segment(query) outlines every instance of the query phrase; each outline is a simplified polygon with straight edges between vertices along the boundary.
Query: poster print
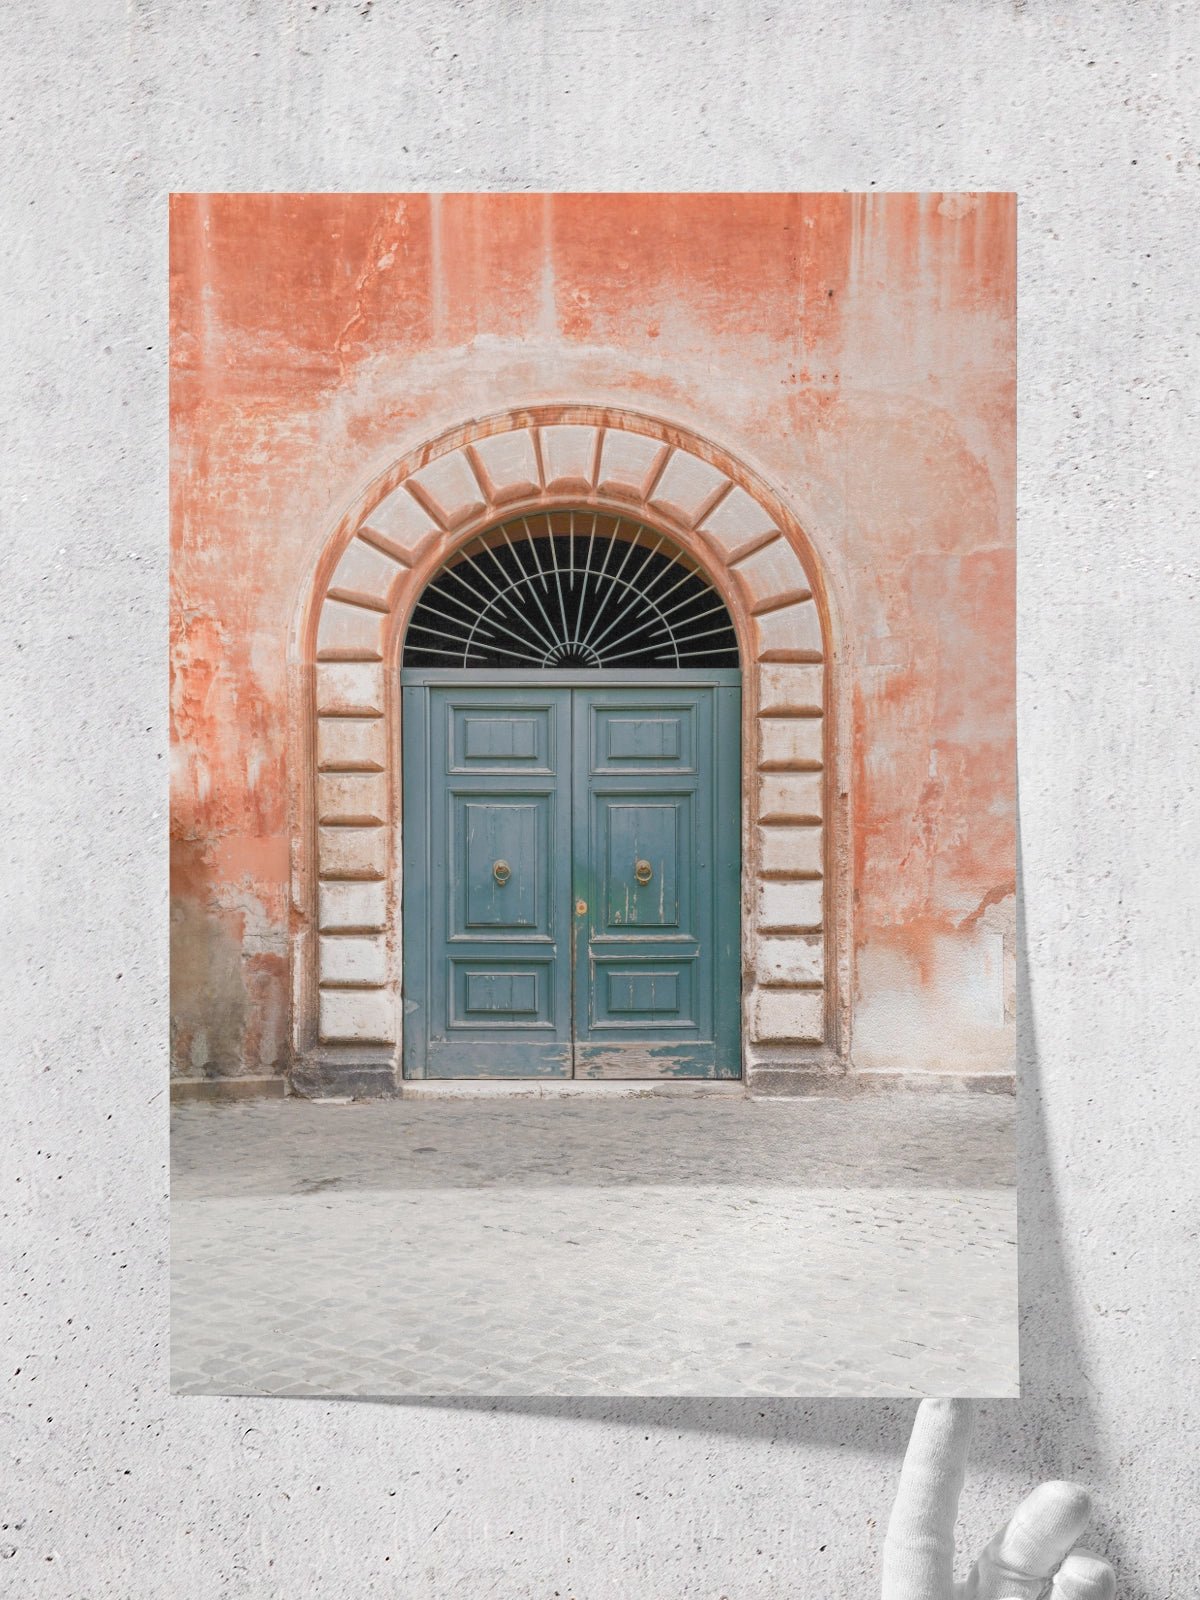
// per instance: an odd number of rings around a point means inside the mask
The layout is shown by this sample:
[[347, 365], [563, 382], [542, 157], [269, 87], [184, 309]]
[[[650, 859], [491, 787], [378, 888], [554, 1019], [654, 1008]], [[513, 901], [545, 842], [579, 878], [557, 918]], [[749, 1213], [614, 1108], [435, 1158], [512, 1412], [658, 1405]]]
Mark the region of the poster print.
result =
[[172, 202], [172, 993], [174, 1384], [185, 1392], [364, 1394], [1015, 1394], [1017, 1380], [1012, 1118], [1015, 933], [1014, 497], [1014, 197], [1007, 194], [533, 194], [177, 195]]

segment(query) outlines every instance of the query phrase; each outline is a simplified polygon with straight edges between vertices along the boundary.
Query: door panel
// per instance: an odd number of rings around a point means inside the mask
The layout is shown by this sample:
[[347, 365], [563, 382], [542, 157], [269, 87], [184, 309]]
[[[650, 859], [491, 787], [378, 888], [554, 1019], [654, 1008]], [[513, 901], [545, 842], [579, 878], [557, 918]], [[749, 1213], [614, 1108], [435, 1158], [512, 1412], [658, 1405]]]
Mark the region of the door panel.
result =
[[687, 769], [695, 763], [692, 748], [693, 723], [690, 717], [664, 710], [644, 715], [612, 708], [595, 708], [593, 727], [593, 764], [596, 770], [643, 770], [648, 764], [656, 768]]
[[451, 957], [450, 962], [451, 1027], [521, 1028], [533, 1025], [552, 1026], [554, 989], [552, 963], [548, 961], [461, 960]]
[[404, 688], [405, 883], [404, 888], [405, 983], [404, 1072], [409, 1077], [568, 1077], [572, 1072], [570, 859], [571, 701], [569, 689], [493, 689], [465, 685]]
[[634, 1015], [665, 1012], [671, 1014], [678, 1012], [679, 982], [679, 970], [660, 966], [655, 968], [647, 967], [641, 970], [623, 971], [609, 967], [606, 976], [607, 1010], [610, 1017], [622, 1014]]
[[575, 894], [588, 911], [576, 914], [575, 985], [575, 1077], [595, 1078], [736, 1077], [740, 1071], [738, 917], [740, 834], [736, 753], [739, 691], [706, 687], [636, 689], [615, 687], [577, 690], [574, 711], [575, 736], [573, 832]]
[[470, 937], [476, 929], [536, 930], [548, 934], [553, 918], [549, 898], [551, 883], [547, 844], [554, 796], [531, 796], [520, 801], [511, 798], [467, 796], [454, 794], [449, 832], [450, 880], [460, 892], [453, 897], [463, 913], [461, 923], [456, 915], [452, 933], [458, 937]]
[[594, 983], [593, 1016], [597, 1024], [634, 1031], [644, 1021], [669, 1021], [691, 1027], [691, 991], [693, 962], [686, 960], [633, 962], [620, 958], [594, 960]]
[[680, 885], [686, 886], [686, 870], [681, 879], [680, 864], [690, 859], [690, 796], [681, 796], [655, 803], [622, 800], [598, 795], [597, 839], [603, 851], [605, 867], [602, 900], [606, 908], [605, 933], [611, 935], [624, 929], [649, 927], [678, 929], [680, 922]]
[[507, 701], [499, 701], [492, 691], [476, 705], [448, 703], [450, 750], [449, 771], [456, 772], [498, 771], [551, 772], [554, 746], [554, 707], [519, 709]]
[[404, 798], [405, 1076], [441, 1077], [728, 1078], [740, 1074], [740, 692], [730, 672], [638, 685], [628, 675], [589, 673], [558, 683], [539, 673], [483, 687], [453, 673], [404, 674]]

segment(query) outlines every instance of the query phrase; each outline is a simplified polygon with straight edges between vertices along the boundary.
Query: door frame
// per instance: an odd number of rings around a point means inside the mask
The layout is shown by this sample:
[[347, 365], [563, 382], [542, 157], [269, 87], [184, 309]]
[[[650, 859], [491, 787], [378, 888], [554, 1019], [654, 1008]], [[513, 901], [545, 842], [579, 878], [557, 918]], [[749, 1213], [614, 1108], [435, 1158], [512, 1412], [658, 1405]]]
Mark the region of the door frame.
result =
[[836, 563], [839, 530], [815, 515], [824, 480], [808, 481], [805, 519], [751, 464], [680, 419], [579, 399], [544, 403], [531, 396], [516, 405], [453, 423], [435, 436], [415, 434], [330, 518], [313, 521], [310, 564], [298, 580], [289, 648], [289, 753], [295, 845], [291, 860], [292, 1083], [302, 1092], [396, 1093], [403, 1028], [399, 897], [403, 850], [399, 667], [408, 622], [428, 580], [474, 538], [516, 515], [560, 509], [627, 515], [657, 530], [705, 572], [734, 619], [742, 673], [743, 1073], [749, 1089], [774, 1094], [805, 1092], [814, 1075], [842, 1074], [850, 1068], [853, 974], [852, 826], [856, 789], [851, 698], [856, 639], [843, 617]]
[[[428, 805], [429, 772], [427, 719], [419, 729], [404, 725], [402, 717], [403, 772], [399, 798], [403, 818], [399, 914], [402, 930], [401, 1003], [405, 1016], [424, 1012], [421, 1029], [404, 1027], [400, 1066], [404, 1081], [424, 1080], [430, 997], [427, 948], [428, 908], [424, 873], [419, 870], [426, 846], [427, 812], [416, 828], [404, 802], [410, 781], [419, 786]], [[713, 748], [712, 800], [716, 816], [738, 813], [738, 827], [728, 831], [714, 830], [715, 859], [712, 864], [715, 903], [720, 897], [720, 881], [731, 865], [721, 843], [730, 839], [737, 885], [731, 917], [713, 917], [714, 971], [731, 975], [729, 984], [717, 984], [713, 1032], [718, 1051], [722, 1037], [735, 1046], [737, 1070], [712, 1077], [679, 1077], [677, 1081], [697, 1083], [743, 1081], [745, 1073], [742, 1007], [743, 869], [741, 801], [743, 718], [733, 718], [735, 749], [727, 754]], [[741, 668], [591, 669], [400, 668], [400, 706], [404, 704], [404, 690], [455, 687], [501, 691], [510, 688], [557, 690], [743, 688]], [[577, 970], [572, 926], [568, 956], [573, 996]], [[546, 1081], [542, 1073], [520, 1077], [504, 1075], [511, 1082]], [[720, 737], [721, 723], [718, 701], [713, 734]], [[573, 751], [570, 756], [571, 786], [576, 782]], [[567, 871], [574, 872], [575, 841]], [[627, 1081], [662, 1081], [651, 1077], [641, 1080], [631, 1073]], [[597, 1081], [573, 1074], [569, 1081]]]

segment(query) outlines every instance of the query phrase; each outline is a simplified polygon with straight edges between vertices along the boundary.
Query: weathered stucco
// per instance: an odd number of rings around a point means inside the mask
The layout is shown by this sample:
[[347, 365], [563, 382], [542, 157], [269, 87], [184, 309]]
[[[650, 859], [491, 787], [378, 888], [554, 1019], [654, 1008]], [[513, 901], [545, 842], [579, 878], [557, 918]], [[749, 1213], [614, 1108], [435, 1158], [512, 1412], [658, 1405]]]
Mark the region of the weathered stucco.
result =
[[[773, 495], [813, 554], [824, 595], [831, 702], [826, 708], [826, 917], [834, 1010], [821, 1063], [878, 1071], [1003, 1074], [1011, 1070], [1015, 782], [1013, 654], [1013, 203], [1010, 195], [179, 196], [172, 205], [173, 602], [175, 1066], [177, 1076], [280, 1073], [304, 1045], [303, 986], [288, 958], [312, 943], [311, 850], [302, 803], [307, 762], [305, 620], [374, 485], [475, 419], [559, 405], [650, 417], [727, 453]], [[817, 1061], [815, 1042], [767, 1046], [786, 1064]]]

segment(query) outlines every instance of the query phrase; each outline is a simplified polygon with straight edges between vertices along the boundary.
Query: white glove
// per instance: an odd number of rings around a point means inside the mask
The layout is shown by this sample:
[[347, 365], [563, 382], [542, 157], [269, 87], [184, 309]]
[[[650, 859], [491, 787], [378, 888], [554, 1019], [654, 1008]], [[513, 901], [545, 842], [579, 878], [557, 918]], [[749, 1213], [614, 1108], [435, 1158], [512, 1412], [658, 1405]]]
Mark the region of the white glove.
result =
[[1089, 1496], [1081, 1486], [1066, 1482], [1046, 1482], [1034, 1490], [987, 1546], [964, 1581], [954, 1582], [954, 1529], [974, 1419], [973, 1405], [966, 1400], [923, 1400], [917, 1413], [884, 1543], [882, 1600], [1113, 1600], [1117, 1589], [1113, 1570], [1105, 1559], [1075, 1544], [1090, 1514]]

